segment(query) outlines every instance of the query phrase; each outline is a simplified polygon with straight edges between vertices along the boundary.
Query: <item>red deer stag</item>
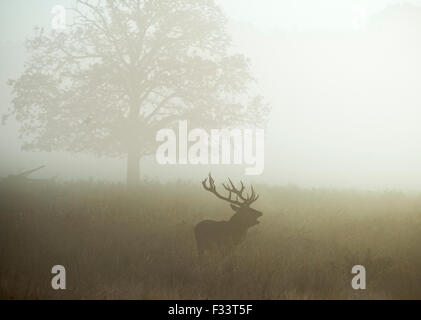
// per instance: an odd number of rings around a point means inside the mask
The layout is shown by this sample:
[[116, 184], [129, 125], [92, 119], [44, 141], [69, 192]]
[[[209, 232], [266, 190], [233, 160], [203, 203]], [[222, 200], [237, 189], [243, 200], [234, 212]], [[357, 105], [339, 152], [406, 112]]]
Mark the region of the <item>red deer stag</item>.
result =
[[[243, 195], [245, 188], [242, 181], [240, 189], [236, 188], [230, 178], [229, 185], [223, 184], [223, 186], [228, 192], [228, 196], [224, 196], [218, 193], [213, 179], [209, 173], [209, 177], [202, 181], [204, 189], [216, 195], [217, 197], [230, 203], [231, 207], [235, 212], [233, 216], [227, 221], [219, 221], [205, 220], [198, 223], [195, 228], [195, 234], [199, 257], [203, 256], [204, 252], [213, 249], [217, 249], [223, 253], [227, 253], [240, 243], [245, 237], [248, 229], [259, 223], [258, 219], [263, 213], [249, 207], [250, 205], [257, 200], [259, 196], [255, 194], [253, 187], [251, 185], [251, 194]], [[206, 184], [209, 179], [209, 185]]]

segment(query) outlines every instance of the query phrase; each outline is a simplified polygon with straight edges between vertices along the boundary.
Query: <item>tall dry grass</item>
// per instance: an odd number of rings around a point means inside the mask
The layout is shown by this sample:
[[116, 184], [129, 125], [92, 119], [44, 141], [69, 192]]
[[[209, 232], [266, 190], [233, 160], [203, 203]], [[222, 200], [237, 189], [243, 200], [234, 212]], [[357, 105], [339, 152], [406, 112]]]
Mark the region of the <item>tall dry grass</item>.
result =
[[[233, 255], [223, 260], [208, 257], [207, 262], [200, 264], [197, 257], [193, 233], [193, 226], [202, 219], [228, 219], [232, 213], [228, 205], [216, 199], [197, 185], [181, 182], [163, 185], [152, 182], [145, 182], [138, 191], [126, 192], [125, 186], [84, 182], [46, 184], [41, 186], [25, 188], [3, 184], [0, 189], [0, 299], [277, 299], [421, 299], [421, 196], [408, 195], [397, 193], [361, 193], [348, 191], [308, 190], [286, 187], [255, 186], [261, 196], [253, 207], [264, 212], [261, 223], [250, 230], [245, 241]], [[367, 272], [367, 289], [356, 291], [351, 288], [351, 267], [358, 264], [365, 265]], [[65, 265], [67, 275], [67, 289], [55, 291], [51, 287], [51, 267], [57, 264]]]

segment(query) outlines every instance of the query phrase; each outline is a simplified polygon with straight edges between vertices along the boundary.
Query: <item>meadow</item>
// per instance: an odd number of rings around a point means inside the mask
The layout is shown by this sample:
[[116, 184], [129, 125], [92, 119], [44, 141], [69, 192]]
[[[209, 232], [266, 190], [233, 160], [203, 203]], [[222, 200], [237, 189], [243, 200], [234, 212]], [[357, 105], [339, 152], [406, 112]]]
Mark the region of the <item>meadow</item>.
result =
[[[126, 191], [125, 185], [82, 181], [78, 182], [50, 182], [34, 186], [18, 187], [3, 183], [0, 187], [0, 299], [421, 299], [421, 195], [407, 194], [396, 192], [370, 192], [338, 190], [302, 189], [292, 186], [277, 186], [255, 185], [260, 197], [252, 206], [263, 212], [259, 225], [251, 228], [245, 240], [228, 258], [208, 257], [206, 261], [199, 262], [193, 232], [194, 225], [204, 219], [227, 220], [233, 213], [229, 206], [204, 190], [199, 182], [195, 184], [181, 181], [165, 184], [145, 180], [137, 190]], [[364, 265], [367, 272], [367, 290], [353, 290], [351, 286], [351, 268], [355, 265]], [[51, 267], [58, 264], [66, 267], [67, 290], [52, 290], [51, 285]]]

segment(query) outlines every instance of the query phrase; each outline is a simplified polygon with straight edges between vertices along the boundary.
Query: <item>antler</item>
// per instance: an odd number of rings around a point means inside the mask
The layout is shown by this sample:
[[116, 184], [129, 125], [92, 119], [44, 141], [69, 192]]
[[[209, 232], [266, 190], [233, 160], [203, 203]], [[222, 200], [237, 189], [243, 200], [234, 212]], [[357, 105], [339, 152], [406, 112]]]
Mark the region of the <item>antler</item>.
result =
[[[252, 185], [251, 188], [251, 195], [247, 194], [246, 198], [242, 195], [245, 189], [244, 185], [242, 181], [240, 181], [242, 187], [239, 189], [236, 188], [230, 178], [228, 178], [230, 186], [223, 184], [223, 186], [229, 193], [228, 197], [223, 196], [216, 191], [216, 187], [213, 179], [210, 172], [208, 178], [205, 178], [202, 182], [204, 189], [214, 194], [219, 198], [233, 204], [240, 206], [249, 205], [254, 202], [260, 197], [254, 193], [255, 192]], [[232, 197], [233, 193], [236, 198], [235, 201]], [[206, 185], [206, 183], [209, 179], [209, 186]]]

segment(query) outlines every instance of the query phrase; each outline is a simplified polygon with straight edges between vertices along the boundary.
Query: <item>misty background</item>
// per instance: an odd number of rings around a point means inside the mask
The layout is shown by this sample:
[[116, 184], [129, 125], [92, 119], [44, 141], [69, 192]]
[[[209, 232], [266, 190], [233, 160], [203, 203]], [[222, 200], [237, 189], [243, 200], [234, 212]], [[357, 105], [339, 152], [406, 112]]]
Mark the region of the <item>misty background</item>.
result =
[[[353, 188], [357, 189], [421, 191], [421, 129], [419, 124], [421, 116], [421, 1], [330, 1], [220, 0], [219, 3], [228, 17], [229, 32], [233, 37], [235, 50], [251, 58], [251, 71], [258, 81], [259, 91], [270, 105], [272, 109], [266, 133], [265, 171], [262, 175], [245, 179], [272, 184], [293, 184], [304, 187]], [[20, 150], [19, 125], [12, 120], [0, 126], [0, 177], [45, 164], [46, 168], [36, 177], [56, 176], [61, 179], [86, 179], [91, 177], [98, 180], [125, 181], [126, 159], [97, 158], [85, 154], [24, 152]], [[32, 35], [32, 28], [37, 25], [49, 29], [51, 22], [51, 9], [56, 5], [71, 6], [72, 1], [56, 0], [32, 1], [17, 0], [0, 2], [0, 113], [4, 114], [10, 105], [11, 89], [6, 83], [8, 79], [19, 77], [24, 68], [25, 55], [24, 40]], [[197, 180], [209, 171], [209, 166], [159, 166], [153, 157], [142, 159], [141, 176], [163, 181], [178, 179]], [[218, 176], [242, 177], [245, 168], [241, 166], [216, 166], [211, 169]]]

